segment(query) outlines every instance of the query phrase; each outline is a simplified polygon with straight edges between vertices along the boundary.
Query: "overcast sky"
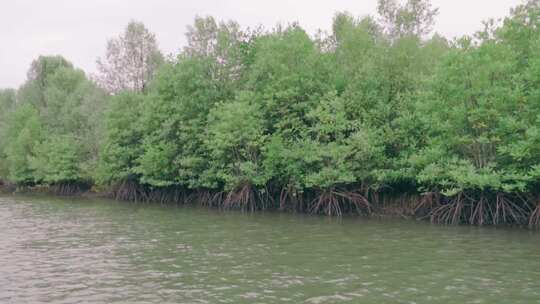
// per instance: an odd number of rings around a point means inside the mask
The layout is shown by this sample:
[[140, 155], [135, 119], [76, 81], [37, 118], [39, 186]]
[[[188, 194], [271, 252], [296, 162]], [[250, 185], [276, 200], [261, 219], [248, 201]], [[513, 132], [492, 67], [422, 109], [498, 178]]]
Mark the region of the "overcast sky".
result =
[[[144, 22], [149, 29], [156, 34], [161, 50], [166, 54], [176, 54], [185, 43], [184, 33], [187, 25], [191, 23], [196, 15], [204, 16], [211, 15], [219, 19], [232, 19], [237, 21], [243, 26], [254, 26], [261, 24], [268, 28], [280, 22], [285, 23], [297, 21], [309, 32], [313, 33], [318, 29], [328, 30], [331, 26], [332, 17], [336, 11], [350, 11], [354, 16], [375, 15], [377, 0], [189, 0], [1, 0], [0, 11], [0, 88], [20, 86], [25, 80], [26, 73], [31, 61], [41, 55], [62, 55], [87, 72], [92, 74], [96, 69], [96, 59], [104, 54], [106, 40], [119, 35], [131, 19]], [[441, 10], [434, 30], [449, 38], [473, 33], [482, 28], [482, 21], [492, 17], [499, 18], [508, 15], [510, 8], [523, 2], [519, 0], [432, 0], [433, 5]]]

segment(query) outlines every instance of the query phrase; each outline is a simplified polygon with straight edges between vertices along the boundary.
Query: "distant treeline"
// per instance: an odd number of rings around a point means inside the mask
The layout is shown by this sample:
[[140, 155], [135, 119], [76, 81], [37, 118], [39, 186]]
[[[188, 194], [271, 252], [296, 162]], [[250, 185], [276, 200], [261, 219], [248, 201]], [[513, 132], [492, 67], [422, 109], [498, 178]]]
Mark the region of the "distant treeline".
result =
[[450, 41], [430, 31], [437, 12], [427, 0], [410, 0], [402, 5], [392, 0], [380, 0], [376, 17], [357, 18], [348, 13], [336, 13], [331, 32], [309, 36], [297, 23], [268, 30], [261, 28], [244, 29], [234, 22], [217, 22], [213, 17], [197, 17], [187, 33], [187, 46], [174, 58], [166, 58], [159, 52], [155, 38], [141, 23], [131, 22], [122, 35], [107, 42], [107, 54], [98, 61], [99, 74], [90, 79], [63, 57], [41, 56], [32, 63], [26, 83], [17, 90], [3, 90], [0, 94], [0, 178], [19, 187], [47, 187], [61, 194], [72, 194], [93, 187], [110, 191], [116, 198], [168, 202], [196, 201], [211, 206], [249, 210], [272, 208], [333, 215], [356, 212], [367, 214], [388, 210], [447, 223], [495, 224], [500, 223], [539, 224], [540, 132], [540, 0], [531, 1], [515, 8], [505, 20], [485, 22], [485, 29], [472, 36]]

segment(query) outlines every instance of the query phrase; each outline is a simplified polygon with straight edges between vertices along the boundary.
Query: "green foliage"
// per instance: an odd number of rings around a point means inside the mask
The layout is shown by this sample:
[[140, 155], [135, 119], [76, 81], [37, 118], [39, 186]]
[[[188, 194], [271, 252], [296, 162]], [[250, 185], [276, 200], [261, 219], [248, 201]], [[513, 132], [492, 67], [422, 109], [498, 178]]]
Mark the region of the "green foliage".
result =
[[300, 135], [307, 125], [306, 116], [307, 112], [316, 105], [320, 97], [333, 88], [329, 82], [330, 67], [307, 34], [300, 28], [293, 26], [280, 31], [259, 37], [254, 43], [254, 58], [247, 74], [247, 80], [246, 89], [253, 92], [254, 103], [260, 104], [265, 120], [265, 128], [270, 132], [279, 134], [286, 139], [293, 138]]
[[[516, 46], [525, 50], [529, 46], [516, 44], [517, 39], [522, 40], [523, 31], [517, 29], [515, 18], [521, 19], [521, 14], [506, 21], [504, 26], [491, 34], [486, 32], [478, 36], [483, 38], [477, 46], [466, 40], [459, 41], [457, 45], [445, 59], [433, 78], [428, 95], [423, 101], [417, 103], [418, 116], [427, 127], [429, 141], [419, 154], [411, 158], [411, 164], [419, 169], [418, 180], [424, 185], [437, 188], [450, 194], [465, 190], [485, 190], [509, 192], [519, 192], [532, 191], [534, 183], [530, 171], [539, 161], [536, 151], [538, 140], [538, 104], [531, 95], [531, 78], [537, 65], [534, 59], [528, 61], [527, 66], [523, 66], [522, 57], [515, 57]], [[526, 45], [531, 41], [527, 38]]]
[[308, 140], [304, 141], [302, 150], [307, 151], [311, 154], [310, 161], [307, 165], [307, 172], [305, 186], [309, 188], [330, 188], [336, 186], [375, 181], [375, 169], [383, 165], [384, 148], [382, 141], [378, 140], [375, 133], [370, 128], [359, 121], [349, 118], [344, 100], [333, 94], [328, 94], [321, 101], [318, 107], [309, 112], [307, 116], [313, 120], [312, 125], [308, 131]]
[[5, 90], [0, 90], [0, 181], [7, 179], [9, 173], [8, 168], [8, 164], [6, 160], [6, 148], [8, 144], [8, 138], [7, 129], [9, 125], [9, 118], [12, 114], [15, 109], [16, 101], [16, 90], [7, 89]]
[[45, 98], [45, 90], [49, 85], [51, 77], [61, 68], [73, 69], [73, 65], [64, 58], [60, 56], [40, 56], [39, 58], [33, 61], [27, 75], [27, 82], [23, 85], [19, 91], [19, 101], [33, 104], [37, 109], [44, 108], [48, 106], [47, 100]]
[[8, 166], [9, 174], [8, 179], [22, 185], [34, 183], [36, 178], [34, 170], [31, 164], [31, 160], [34, 154], [34, 148], [40, 140], [42, 135], [42, 125], [38, 113], [33, 106], [28, 104], [17, 107], [8, 121], [8, 126], [6, 132], [6, 139], [7, 144], [5, 148], [6, 160]]
[[144, 96], [137, 94], [128, 92], [124, 92], [111, 98], [105, 116], [105, 131], [102, 149], [99, 160], [98, 181], [105, 184], [122, 181], [129, 178], [135, 174], [134, 170], [137, 158], [141, 155], [142, 132], [140, 128], [140, 123], [141, 109], [145, 100]]
[[90, 180], [94, 177], [101, 137], [103, 111], [107, 98], [105, 94], [86, 78], [84, 72], [74, 68], [72, 64], [60, 56], [49, 57], [42, 56], [33, 62], [28, 74], [28, 80], [17, 92], [11, 91], [2, 92], [0, 100], [0, 176], [18, 184], [28, 184], [43, 183], [47, 184], [66, 183]]
[[[451, 42], [438, 35], [428, 36], [437, 12], [426, 0], [411, 0], [402, 5], [392, 0], [380, 0], [379, 7], [380, 18], [367, 17], [359, 19], [346, 12], [336, 14], [330, 35], [313, 40], [299, 25], [279, 26], [272, 31], [244, 30], [235, 22], [219, 22], [211, 17], [198, 18], [188, 29], [188, 44], [180, 55], [165, 62], [157, 72], [154, 66], [126, 66], [140, 72], [136, 88], [119, 83], [110, 98], [62, 57], [41, 57], [33, 63], [27, 83], [18, 91], [0, 91], [0, 176], [21, 184], [42, 183], [51, 184], [91, 180], [107, 185], [129, 181], [149, 189], [227, 193], [231, 204], [255, 207], [254, 200], [285, 192], [289, 195], [322, 195], [317, 210], [340, 213], [346, 200], [370, 209], [357, 190], [371, 189], [442, 194], [454, 206], [461, 204], [463, 193], [482, 198], [495, 197], [508, 209], [507, 196], [525, 193], [537, 194], [540, 176], [540, 54], [536, 51], [540, 46], [539, 1], [530, 1], [518, 7], [500, 24], [490, 20], [483, 31]], [[140, 34], [153, 43], [153, 36], [139, 25]], [[447, 219], [453, 208], [443, 208], [438, 217]], [[123, 86], [132, 92], [120, 92]], [[134, 30], [133, 39], [141, 38]], [[150, 53], [157, 51], [152, 43]]]
[[381, 17], [381, 21], [391, 39], [398, 39], [407, 36], [411, 36], [422, 37], [422, 36], [430, 33], [433, 25], [435, 16], [438, 14], [438, 9], [433, 9], [430, 0], [408, 0], [405, 4], [401, 4], [396, 0], [378, 0], [378, 12]]
[[262, 165], [262, 155], [261, 151], [265, 141], [262, 116], [259, 107], [253, 103], [253, 97], [250, 93], [242, 92], [233, 102], [220, 103], [213, 108], [209, 115], [207, 138], [205, 144], [210, 154], [210, 167], [206, 173], [206, 185], [210, 187], [222, 184], [226, 190], [232, 190], [239, 186], [246, 184], [258, 186], [265, 186], [267, 178]]
[[208, 152], [204, 145], [207, 117], [210, 110], [217, 102], [230, 98], [230, 90], [224, 86], [216, 79], [212, 77], [215, 61], [211, 58], [193, 57], [195, 58], [179, 58], [177, 62], [164, 67], [157, 76], [154, 90], [150, 98], [151, 102], [145, 104], [142, 117], [142, 127], [145, 134], [143, 142], [143, 152], [138, 161], [137, 171], [141, 176], [141, 181], [154, 186], [164, 186], [177, 185], [193, 188], [201, 187], [203, 182], [199, 177], [207, 168]]
[[82, 181], [85, 178], [82, 174], [80, 156], [80, 144], [76, 139], [71, 136], [55, 136], [47, 139], [34, 147], [34, 156], [31, 160], [30, 164], [34, 172], [34, 176], [37, 181], [43, 182], [49, 184], [54, 184], [76, 182]]

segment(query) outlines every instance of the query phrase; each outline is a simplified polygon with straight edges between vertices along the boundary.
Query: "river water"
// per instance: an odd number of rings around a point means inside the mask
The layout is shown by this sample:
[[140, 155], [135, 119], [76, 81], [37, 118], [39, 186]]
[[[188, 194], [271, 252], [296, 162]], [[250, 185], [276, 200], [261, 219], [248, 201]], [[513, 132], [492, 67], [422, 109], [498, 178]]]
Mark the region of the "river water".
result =
[[469, 227], [448, 227], [403, 220], [381, 220], [356, 218], [334, 219], [290, 214], [225, 212], [191, 207], [142, 205], [98, 199], [63, 199], [47, 197], [0, 197], [0, 303], [367, 303], [540, 303], [540, 234], [523, 229], [504, 229]]

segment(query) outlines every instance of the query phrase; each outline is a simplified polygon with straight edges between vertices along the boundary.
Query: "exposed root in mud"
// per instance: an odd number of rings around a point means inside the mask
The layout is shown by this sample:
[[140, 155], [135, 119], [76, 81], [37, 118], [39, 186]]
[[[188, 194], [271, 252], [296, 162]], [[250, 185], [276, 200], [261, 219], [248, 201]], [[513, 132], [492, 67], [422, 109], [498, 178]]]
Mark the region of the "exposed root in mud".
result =
[[160, 188], [151, 190], [147, 193], [146, 197], [147, 201], [159, 203], [163, 205], [166, 204], [180, 204], [186, 201], [185, 193], [182, 189], [172, 186], [174, 187]]
[[250, 211], [252, 212], [258, 209], [257, 199], [258, 200], [256, 191], [250, 183], [246, 183], [229, 192], [226, 196], [223, 202], [222, 207], [228, 209], [238, 208], [244, 211]]
[[531, 215], [529, 219], [529, 226], [532, 227], [539, 226], [540, 224], [540, 203], [535, 209]]
[[283, 211], [288, 209], [289, 206], [293, 211], [301, 212], [305, 211], [304, 197], [302, 193], [292, 186], [288, 186], [283, 188], [280, 193], [279, 198], [279, 210]]
[[221, 191], [216, 193], [208, 190], [200, 190], [190, 195], [187, 200], [190, 202], [195, 202], [205, 207], [219, 207], [224, 200], [224, 192]]
[[463, 223], [475, 225], [481, 225], [492, 224], [496, 225], [503, 224], [525, 224], [531, 211], [530, 205], [526, 198], [524, 198], [518, 194], [511, 195], [500, 193], [488, 195], [484, 193], [470, 194], [464, 192], [460, 192], [454, 197], [441, 200], [441, 205], [432, 209], [430, 213], [432, 223], [453, 224], [458, 224]]
[[[301, 191], [292, 186], [277, 188], [267, 187], [258, 189], [248, 182], [242, 184], [228, 192], [205, 189], [192, 191], [178, 186], [155, 188], [139, 184], [135, 179], [127, 179], [112, 187], [110, 194], [114, 199], [138, 202], [153, 202], [163, 204], [195, 203], [206, 207], [243, 210], [252, 212], [268, 208], [333, 216], [355, 213], [365, 215], [396, 216], [407, 218], [414, 217], [421, 219], [429, 218], [432, 223], [447, 224], [497, 225], [507, 224], [528, 225], [532, 227], [540, 226], [540, 197], [535, 198], [533, 194], [494, 192], [486, 191], [462, 191], [451, 197], [446, 197], [437, 191], [430, 192], [420, 195], [416, 193], [382, 192], [363, 187], [355, 191], [334, 187], [322, 190], [317, 192], [309, 189]], [[52, 193], [63, 196], [79, 195], [89, 190], [91, 185], [81, 182], [65, 182], [49, 186], [30, 185], [25, 188], [16, 188], [20, 191], [26, 189], [33, 192]]]
[[14, 184], [9, 183], [4, 181], [1, 181], [0, 184], [0, 193], [13, 193], [17, 190], [17, 186]]
[[470, 197], [469, 200], [472, 201], [471, 206], [470, 215], [468, 221], [468, 223], [475, 225], [483, 225], [490, 219], [490, 214], [493, 219], [493, 211], [490, 204], [489, 205], [484, 195], [481, 195], [479, 199], [475, 203]]
[[403, 218], [412, 218], [415, 214], [415, 209], [418, 204], [419, 196], [415, 194], [403, 194], [399, 195], [391, 194], [380, 194], [378, 195], [372, 194], [371, 197], [377, 197], [377, 203], [372, 203], [373, 208], [375, 209], [375, 213], [382, 216], [395, 216]]
[[450, 224], [459, 224], [462, 220], [463, 216], [463, 212], [465, 205], [463, 194], [459, 193], [457, 196], [441, 206], [437, 207], [431, 211], [431, 222], [435, 223]]
[[528, 222], [529, 227], [536, 227], [540, 226], [540, 199], [537, 199], [536, 202], [536, 206], [535, 208], [530, 215]]
[[61, 196], [72, 196], [79, 195], [86, 191], [90, 189], [90, 185], [78, 182], [63, 182], [65, 183], [60, 183], [50, 186], [50, 190], [53, 194]]
[[112, 197], [116, 200], [123, 200], [137, 202], [143, 202], [148, 201], [148, 191], [143, 186], [136, 182], [132, 180], [124, 180], [112, 188]]
[[357, 191], [343, 191], [332, 188], [323, 191], [310, 203], [310, 213], [315, 214], [325, 214], [331, 216], [340, 216], [347, 212], [351, 213], [356, 212], [360, 214], [371, 214], [371, 205], [364, 195]]
[[417, 203], [414, 207], [413, 212], [417, 217], [422, 218], [431, 217], [431, 211], [441, 206], [441, 196], [439, 192], [429, 192], [421, 195]]
[[[492, 224], [496, 224], [515, 223], [522, 224], [527, 222], [528, 217], [531, 212], [530, 204], [527, 199], [517, 194], [515, 200], [501, 193], [496, 195], [496, 203], [495, 212], [493, 218]], [[518, 202], [514, 201], [517, 199]]]

